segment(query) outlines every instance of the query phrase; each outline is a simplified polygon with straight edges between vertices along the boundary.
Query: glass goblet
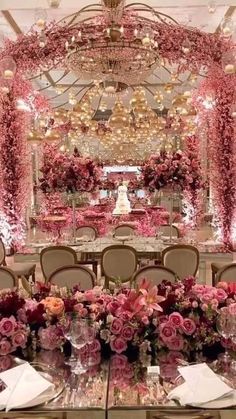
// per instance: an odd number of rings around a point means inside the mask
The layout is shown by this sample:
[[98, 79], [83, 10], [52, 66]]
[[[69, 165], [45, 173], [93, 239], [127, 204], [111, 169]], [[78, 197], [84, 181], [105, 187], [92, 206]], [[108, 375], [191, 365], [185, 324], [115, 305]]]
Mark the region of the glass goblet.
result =
[[[227, 340], [231, 339], [233, 332], [233, 326], [232, 317], [229, 313], [226, 307], [225, 307], [220, 310], [220, 311], [216, 321], [216, 326], [217, 330], [222, 337]], [[222, 361], [226, 363], [230, 363], [231, 361], [231, 357], [229, 353], [227, 346], [225, 349], [225, 353], [221, 356]]]

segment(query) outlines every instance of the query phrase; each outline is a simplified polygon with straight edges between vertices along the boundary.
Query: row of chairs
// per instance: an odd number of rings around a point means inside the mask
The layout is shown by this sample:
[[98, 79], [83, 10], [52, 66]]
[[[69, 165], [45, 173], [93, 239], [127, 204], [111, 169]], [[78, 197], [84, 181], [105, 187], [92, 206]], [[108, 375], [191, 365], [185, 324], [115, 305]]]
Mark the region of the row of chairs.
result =
[[[85, 225], [77, 228], [76, 233], [77, 237], [89, 237], [90, 240], [94, 240], [98, 237], [98, 233], [95, 227], [89, 225]], [[135, 227], [127, 223], [124, 223], [119, 225], [114, 228], [114, 235], [115, 237], [124, 236], [133, 236], [135, 233]], [[179, 229], [175, 226], [167, 224], [165, 224], [158, 227], [157, 232], [163, 234], [161, 235], [169, 237], [171, 233], [173, 238], [179, 238], [180, 234]]]

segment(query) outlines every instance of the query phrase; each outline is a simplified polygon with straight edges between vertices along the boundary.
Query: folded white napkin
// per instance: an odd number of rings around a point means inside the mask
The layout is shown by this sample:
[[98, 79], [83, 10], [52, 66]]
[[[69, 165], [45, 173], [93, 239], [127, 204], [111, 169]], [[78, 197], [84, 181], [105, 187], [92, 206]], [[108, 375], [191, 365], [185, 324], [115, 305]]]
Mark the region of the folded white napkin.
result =
[[204, 363], [190, 366], [182, 367], [178, 368], [180, 375], [184, 378], [185, 382], [173, 390], [169, 393], [168, 398], [172, 400], [178, 400], [181, 405], [199, 405], [228, 396], [231, 392], [232, 394], [234, 390], [225, 383]]
[[31, 404], [40, 395], [54, 385], [44, 378], [28, 363], [23, 364], [8, 370], [0, 374], [0, 378], [4, 383], [7, 388], [0, 393], [0, 410], [5, 409], [8, 411], [14, 408], [19, 408], [26, 407]]

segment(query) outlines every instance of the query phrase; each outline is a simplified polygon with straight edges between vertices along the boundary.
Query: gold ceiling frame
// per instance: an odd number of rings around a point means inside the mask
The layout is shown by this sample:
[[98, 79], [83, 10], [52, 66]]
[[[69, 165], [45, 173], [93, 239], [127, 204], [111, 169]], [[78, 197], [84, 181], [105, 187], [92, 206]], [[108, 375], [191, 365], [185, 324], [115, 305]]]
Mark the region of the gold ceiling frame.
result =
[[[66, 16], [58, 21], [57, 24], [63, 23], [66, 24], [67, 20], [70, 19], [67, 25], [72, 28], [79, 23], [74, 21], [76, 21], [77, 17], [84, 13], [92, 13], [96, 12], [101, 13], [103, 8], [101, 4], [93, 3], [95, 4], [88, 5], [84, 7], [76, 12]], [[124, 7], [126, 9], [132, 8], [136, 11], [145, 11], [153, 14], [163, 23], [168, 23], [163, 19], [168, 19], [178, 26], [178, 22], [170, 16], [161, 12], [158, 12], [153, 8], [143, 3], [137, 3], [132, 3]], [[63, 94], [74, 86], [76, 85], [74, 81], [64, 92], [57, 95], [50, 99], [54, 99]], [[153, 22], [152, 20], [142, 16], [142, 19], [152, 24]], [[86, 22], [94, 18], [93, 17], [88, 17], [80, 22]], [[61, 105], [59, 106], [63, 106], [67, 105], [68, 101]], [[147, 89], [146, 84], [140, 85]], [[74, 95], [77, 97], [81, 90]], [[54, 109], [59, 108], [58, 104]], [[81, 101], [84, 96], [84, 94], [79, 102]], [[47, 87], [42, 89], [46, 90]], [[154, 94], [149, 90], [152, 95]], [[91, 87], [87, 90], [89, 91]], [[149, 84], [148, 82], [145, 83]]]

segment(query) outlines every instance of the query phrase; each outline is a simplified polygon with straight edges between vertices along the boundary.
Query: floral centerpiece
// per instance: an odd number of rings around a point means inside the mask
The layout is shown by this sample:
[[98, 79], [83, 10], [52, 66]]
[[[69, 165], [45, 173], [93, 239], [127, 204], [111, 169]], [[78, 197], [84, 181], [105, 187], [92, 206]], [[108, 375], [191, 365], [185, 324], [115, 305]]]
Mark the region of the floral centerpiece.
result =
[[108, 356], [113, 353], [120, 354], [153, 354], [168, 351], [177, 351], [190, 357], [192, 352], [201, 351], [207, 348], [224, 343], [216, 328], [216, 321], [219, 309], [223, 307], [233, 307], [236, 300], [235, 289], [223, 283], [216, 287], [196, 284], [194, 278], [188, 278], [183, 281], [174, 284], [164, 281], [158, 286], [152, 286], [148, 281], [143, 280], [136, 289], [124, 288], [118, 288], [112, 293], [97, 287], [83, 292], [79, 290], [79, 286], [71, 290], [37, 283], [32, 298], [23, 298], [15, 291], [3, 290], [0, 294], [0, 355], [31, 351], [62, 349], [66, 351], [70, 348], [70, 344], [66, 340], [63, 333], [66, 313], [73, 313], [80, 318], [88, 318], [93, 322], [96, 332], [96, 339], [87, 347], [94, 355], [94, 360], [100, 357], [98, 353], [101, 349], [102, 356]]
[[79, 153], [77, 149], [75, 149], [73, 154], [71, 155], [59, 151], [56, 146], [46, 145], [44, 150], [43, 161], [43, 165], [40, 170], [42, 172], [42, 176], [40, 180], [40, 188], [44, 193], [57, 191], [64, 192], [64, 191], [72, 193], [77, 192], [91, 192], [97, 189], [100, 185], [101, 169], [93, 160], [87, 157], [82, 157]]
[[170, 188], [177, 191], [181, 191], [185, 189], [194, 182], [196, 187], [200, 187], [200, 180], [199, 165], [194, 163], [193, 159], [190, 159], [186, 153], [179, 150], [172, 153], [168, 153], [165, 151], [161, 151], [157, 154], [150, 157], [144, 164], [141, 169], [141, 178], [145, 187], [152, 191], [159, 190], [163, 188]]

